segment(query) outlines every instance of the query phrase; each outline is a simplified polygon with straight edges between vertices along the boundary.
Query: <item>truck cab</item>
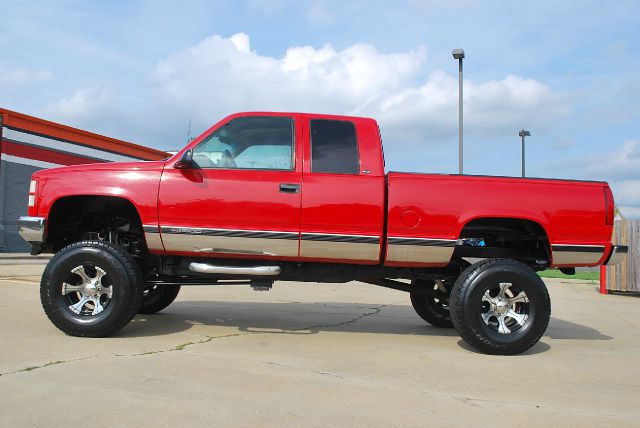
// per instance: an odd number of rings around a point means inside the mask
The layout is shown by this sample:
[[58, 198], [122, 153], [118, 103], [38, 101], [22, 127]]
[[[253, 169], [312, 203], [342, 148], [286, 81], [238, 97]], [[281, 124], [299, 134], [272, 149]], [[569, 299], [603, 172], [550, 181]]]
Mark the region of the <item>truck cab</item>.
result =
[[[163, 245], [154, 246], [151, 250], [202, 256], [207, 253], [231, 257], [246, 256], [269, 259], [316, 261], [334, 261], [363, 264], [379, 264], [383, 239], [385, 199], [385, 177], [377, 124], [371, 119], [318, 115], [278, 113], [246, 113], [234, 115], [219, 123], [176, 155], [176, 161], [190, 151], [191, 164], [180, 168], [164, 168], [158, 198], [158, 218]], [[159, 242], [152, 235], [148, 241]], [[216, 213], [208, 217], [202, 213]]]

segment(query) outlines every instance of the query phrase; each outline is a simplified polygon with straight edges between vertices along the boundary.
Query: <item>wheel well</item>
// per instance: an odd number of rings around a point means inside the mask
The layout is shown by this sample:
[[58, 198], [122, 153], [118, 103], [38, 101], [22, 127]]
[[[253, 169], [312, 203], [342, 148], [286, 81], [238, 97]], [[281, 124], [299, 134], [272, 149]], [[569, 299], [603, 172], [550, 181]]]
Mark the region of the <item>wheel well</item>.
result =
[[[85, 239], [97, 239], [106, 240], [116, 244], [121, 245], [117, 238], [118, 234], [131, 238], [136, 237], [144, 242], [141, 220], [137, 210], [131, 202], [123, 198], [106, 196], [69, 196], [58, 199], [53, 205], [49, 213], [47, 223], [47, 245], [55, 252], [67, 245]], [[127, 244], [131, 239], [126, 240]]]
[[460, 234], [462, 244], [457, 247], [453, 257], [507, 257], [522, 261], [528, 264], [541, 265], [549, 264], [551, 258], [549, 240], [545, 230], [538, 222], [519, 218], [479, 218], [470, 221], [465, 225]]

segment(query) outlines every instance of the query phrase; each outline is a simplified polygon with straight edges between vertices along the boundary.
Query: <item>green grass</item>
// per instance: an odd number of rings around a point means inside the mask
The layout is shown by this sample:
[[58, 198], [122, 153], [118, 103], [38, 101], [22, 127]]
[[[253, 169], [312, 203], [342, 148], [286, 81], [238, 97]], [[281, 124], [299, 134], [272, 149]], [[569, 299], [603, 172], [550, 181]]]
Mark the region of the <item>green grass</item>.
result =
[[599, 281], [600, 277], [599, 271], [576, 271], [576, 275], [567, 275], [556, 269], [550, 269], [538, 272], [539, 276], [543, 278], [554, 278], [567, 279], [588, 280]]
[[192, 342], [187, 342], [185, 343], [179, 344], [174, 347], [174, 349], [180, 351], [186, 348], [186, 347], [195, 344]]

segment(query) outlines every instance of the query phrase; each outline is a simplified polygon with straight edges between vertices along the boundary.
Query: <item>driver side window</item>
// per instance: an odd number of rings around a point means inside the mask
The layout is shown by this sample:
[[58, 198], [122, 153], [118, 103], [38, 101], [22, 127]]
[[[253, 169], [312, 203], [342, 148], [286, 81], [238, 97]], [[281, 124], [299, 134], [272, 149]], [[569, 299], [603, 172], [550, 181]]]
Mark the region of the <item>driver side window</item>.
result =
[[256, 117], [237, 118], [217, 130], [193, 150], [193, 160], [200, 168], [279, 170], [294, 170], [293, 156], [294, 152], [293, 119], [285, 117]]

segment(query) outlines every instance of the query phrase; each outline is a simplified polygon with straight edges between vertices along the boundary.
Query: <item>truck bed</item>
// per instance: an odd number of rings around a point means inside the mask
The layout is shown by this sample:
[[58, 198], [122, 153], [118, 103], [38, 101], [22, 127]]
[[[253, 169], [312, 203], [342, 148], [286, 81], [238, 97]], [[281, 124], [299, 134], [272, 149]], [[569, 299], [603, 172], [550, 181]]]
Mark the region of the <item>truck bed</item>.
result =
[[442, 265], [448, 262], [465, 225], [478, 218], [515, 218], [534, 222], [545, 230], [552, 253], [552, 266], [597, 266], [609, 252], [611, 236], [603, 214], [605, 206], [605, 193], [608, 188], [605, 182], [458, 175], [426, 174], [391, 172], [387, 176], [388, 189], [386, 266], [409, 266], [420, 262], [426, 265]]

